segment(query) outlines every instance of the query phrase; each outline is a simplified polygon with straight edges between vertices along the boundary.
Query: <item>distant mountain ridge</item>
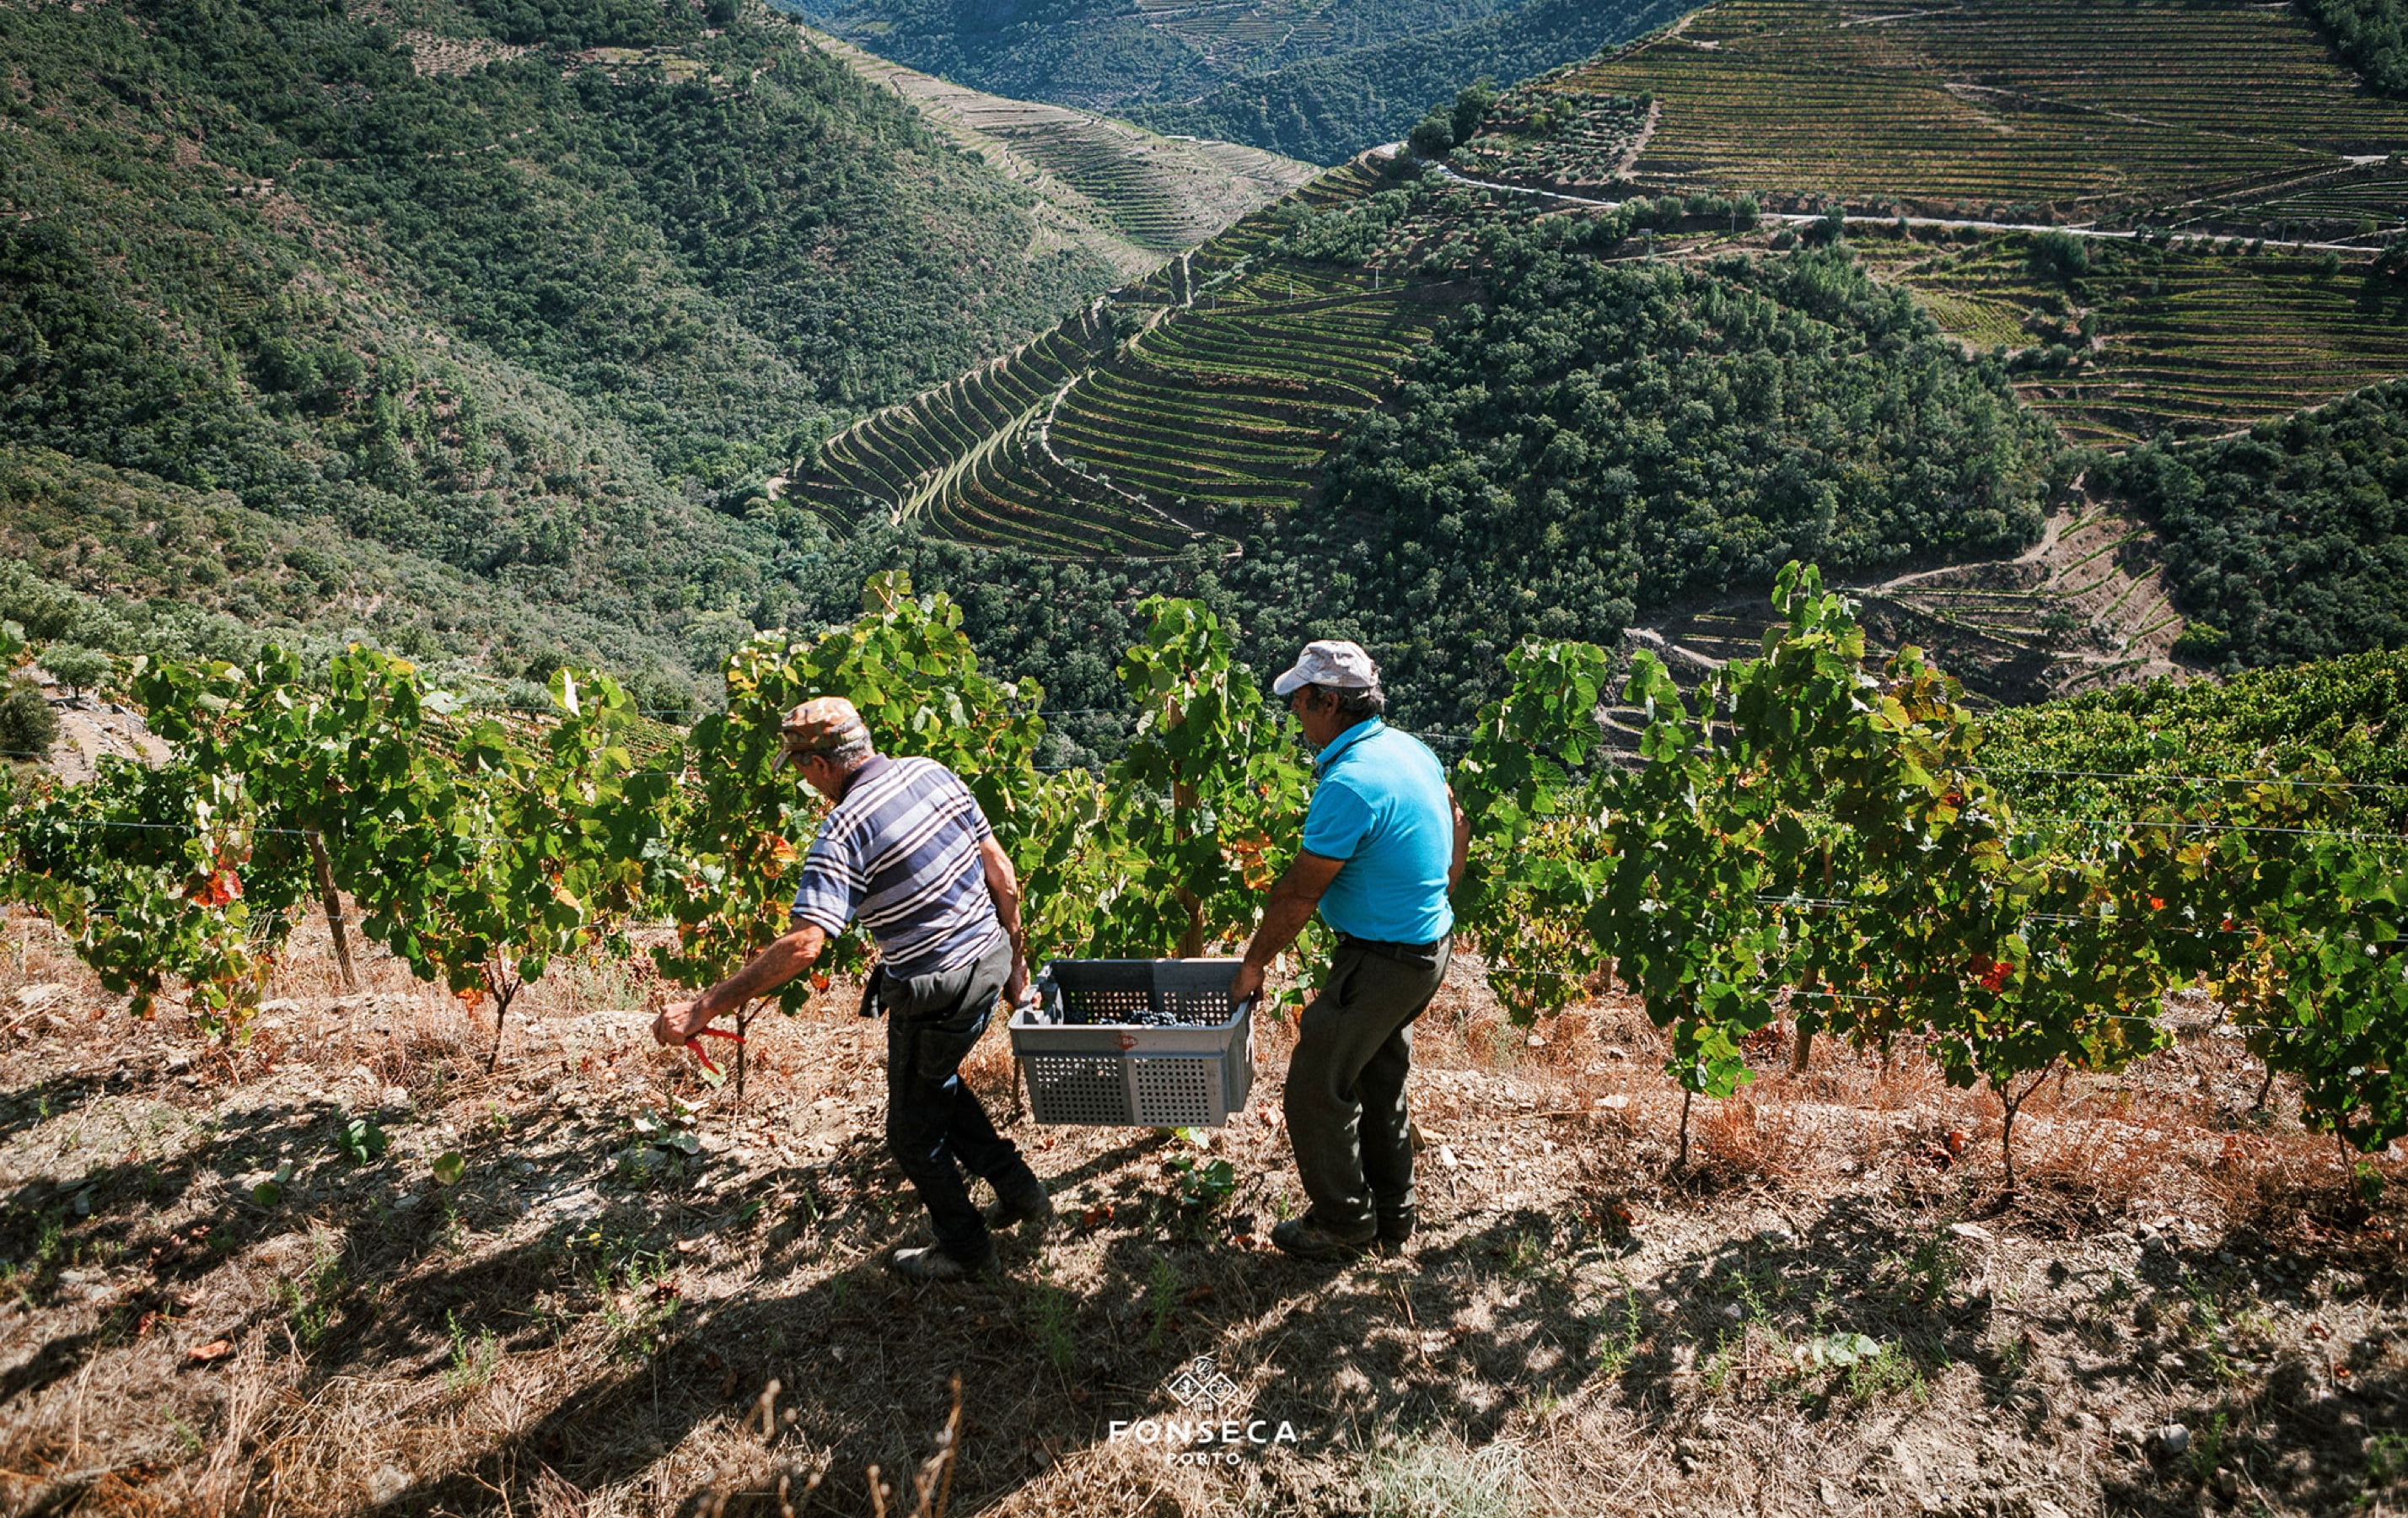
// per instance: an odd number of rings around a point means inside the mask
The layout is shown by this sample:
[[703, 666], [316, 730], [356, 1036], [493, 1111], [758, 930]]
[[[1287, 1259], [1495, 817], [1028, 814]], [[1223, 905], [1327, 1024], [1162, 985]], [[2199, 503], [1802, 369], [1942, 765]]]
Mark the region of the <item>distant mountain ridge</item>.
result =
[[981, 90], [1117, 114], [1163, 131], [1240, 142], [1326, 165], [1400, 136], [1430, 104], [1482, 76], [1508, 83], [1628, 38], [1680, 13], [1681, 0], [780, 0], [832, 32], [886, 57]]
[[1644, 33], [1687, 9], [1686, 0], [1530, 0], [1469, 24], [1425, 36], [1405, 36], [1329, 57], [1298, 61], [1263, 77], [1232, 80], [1194, 101], [1159, 103], [1131, 109], [1134, 118], [1160, 129], [1246, 142], [1311, 161], [1333, 164], [1376, 144], [1400, 139], [1426, 109], [1481, 78], [1509, 83]]
[[1108, 260], [1125, 279], [1142, 278], [1170, 254], [1192, 248], [1255, 209], [1302, 186], [1318, 171], [1312, 165], [1226, 141], [1166, 137], [1129, 123], [1075, 108], [989, 94], [905, 67], [826, 34], [804, 28], [812, 44], [840, 59], [861, 76], [907, 98], [941, 132], [1042, 197], [1038, 212], [1041, 235], [1056, 235]]

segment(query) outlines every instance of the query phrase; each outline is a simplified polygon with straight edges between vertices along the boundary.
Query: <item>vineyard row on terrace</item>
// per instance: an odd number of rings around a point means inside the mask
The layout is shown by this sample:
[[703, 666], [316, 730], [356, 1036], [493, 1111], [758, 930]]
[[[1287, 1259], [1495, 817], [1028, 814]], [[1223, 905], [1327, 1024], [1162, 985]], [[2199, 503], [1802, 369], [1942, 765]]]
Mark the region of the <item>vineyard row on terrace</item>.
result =
[[[1852, 605], [1795, 564], [1781, 575], [1761, 659], [1736, 661], [1687, 694], [1642, 650], [1617, 694], [1608, 652], [1577, 642], [1526, 644], [1511, 656], [1512, 692], [1483, 710], [1452, 771], [1475, 838], [1456, 911], [1507, 1008], [1528, 1022], [1616, 981], [1670, 1035], [1668, 1070], [1692, 1096], [1728, 1096], [1752, 1077], [1741, 1044], [1787, 1012], [1800, 1056], [1821, 1033], [1870, 1047], [1918, 1037], [1952, 1081], [1998, 1094], [2011, 1177], [2014, 1113], [2045, 1075], [2065, 1067], [2108, 1072], [2161, 1046], [2164, 995], [2200, 984], [2220, 997], [2270, 1070], [2297, 1078], [2306, 1122], [2370, 1151], [2408, 1134], [2408, 961], [2401, 933], [2408, 843], [2329, 766], [2296, 766], [2112, 820], [2017, 816], [1983, 769], [1981, 732], [1954, 682], [1912, 649], [1872, 664]], [[1023, 876], [1030, 956], [1196, 954], [1240, 941], [1297, 838], [1310, 785], [1307, 756], [1202, 606], [1157, 597], [1118, 672], [1140, 712], [1126, 754], [1106, 776], [1039, 769], [1041, 691], [982, 674], [953, 605], [889, 574], [869, 581], [860, 620], [809, 639], [764, 633], [729, 658], [726, 709], [697, 722], [666, 766], [632, 752], [633, 705], [608, 677], [562, 671], [545, 722], [468, 711], [392, 656], [355, 647], [318, 672], [273, 651], [251, 669], [216, 664], [140, 666], [134, 688], [172, 757], [156, 766], [108, 761], [89, 784], [19, 779], [7, 801], [0, 895], [49, 915], [106, 983], [143, 1012], [172, 993], [215, 1035], [237, 1035], [300, 909], [351, 895], [365, 932], [428, 980], [497, 1013], [561, 957], [597, 947], [625, 954], [632, 924], [673, 922], [678, 940], [652, 951], [666, 979], [694, 988], [719, 980], [784, 929], [792, 874], [818, 820], [804, 790], [772, 770], [782, 711], [819, 693], [849, 696], [887, 752], [931, 756], [964, 775]], [[1618, 694], [1644, 722], [1636, 762], [1610, 763], [1598, 713]], [[847, 938], [828, 968], [858, 967], [865, 946]], [[813, 993], [798, 981], [775, 998], [790, 1013]]]

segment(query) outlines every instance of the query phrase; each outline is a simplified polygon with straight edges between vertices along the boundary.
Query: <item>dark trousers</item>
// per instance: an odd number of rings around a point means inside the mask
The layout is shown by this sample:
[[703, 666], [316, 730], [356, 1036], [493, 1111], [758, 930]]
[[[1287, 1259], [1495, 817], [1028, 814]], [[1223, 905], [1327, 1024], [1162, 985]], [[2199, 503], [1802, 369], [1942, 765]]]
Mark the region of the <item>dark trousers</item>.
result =
[[985, 1032], [1010, 970], [1010, 948], [1001, 943], [972, 965], [928, 976], [886, 979], [879, 995], [888, 1013], [888, 1106], [886, 1132], [889, 1150], [928, 1210], [939, 1247], [967, 1265], [983, 1262], [994, 1249], [982, 1214], [969, 1198], [964, 1172], [999, 1183], [1033, 1175], [1012, 1142], [998, 1136], [979, 1099], [959, 1076], [959, 1065]]
[[1380, 1220], [1410, 1218], [1414, 1206], [1413, 1167], [1405, 1087], [1411, 1066], [1411, 1024], [1429, 1004], [1444, 977], [1451, 945], [1443, 939], [1426, 962], [1409, 962], [1340, 942], [1323, 989], [1302, 1012], [1282, 1102], [1302, 1186], [1312, 1202], [1312, 1221], [1341, 1237], [1371, 1237]]

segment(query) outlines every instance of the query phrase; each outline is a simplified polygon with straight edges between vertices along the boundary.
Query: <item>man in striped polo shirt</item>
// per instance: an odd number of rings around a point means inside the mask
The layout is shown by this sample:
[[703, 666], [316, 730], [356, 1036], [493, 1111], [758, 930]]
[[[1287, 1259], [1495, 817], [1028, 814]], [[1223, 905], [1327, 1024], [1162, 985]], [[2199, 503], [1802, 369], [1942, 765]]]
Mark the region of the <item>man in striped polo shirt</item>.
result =
[[[916, 1282], [957, 1280], [990, 1269], [996, 1256], [989, 1229], [1051, 1220], [1047, 1191], [1010, 1141], [998, 1136], [978, 1097], [960, 1078], [958, 1067], [984, 1032], [1000, 996], [1016, 1005], [1026, 986], [1016, 873], [969, 792], [955, 774], [931, 759], [880, 756], [854, 707], [840, 697], [821, 697], [795, 709], [782, 723], [780, 767], [795, 765], [808, 784], [835, 802], [806, 856], [789, 932], [690, 1005], [663, 1012], [654, 1034], [663, 1044], [683, 1043], [717, 1016], [774, 990], [809, 967], [830, 938], [857, 918], [882, 952], [869, 993], [889, 1015], [887, 1141], [929, 1212], [937, 1245], [896, 1251], [891, 1266]], [[983, 1217], [969, 1199], [963, 1172], [990, 1181], [998, 1199]]]

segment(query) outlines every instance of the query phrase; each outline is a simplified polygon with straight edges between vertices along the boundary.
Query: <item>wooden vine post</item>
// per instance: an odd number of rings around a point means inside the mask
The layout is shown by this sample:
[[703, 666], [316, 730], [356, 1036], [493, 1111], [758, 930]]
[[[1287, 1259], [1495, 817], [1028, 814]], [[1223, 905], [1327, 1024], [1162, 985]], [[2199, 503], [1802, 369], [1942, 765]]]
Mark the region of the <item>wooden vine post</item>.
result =
[[350, 946], [340, 896], [322, 833], [313, 829], [308, 832], [308, 843], [315, 876], [346, 993], [356, 995], [360, 988]]

